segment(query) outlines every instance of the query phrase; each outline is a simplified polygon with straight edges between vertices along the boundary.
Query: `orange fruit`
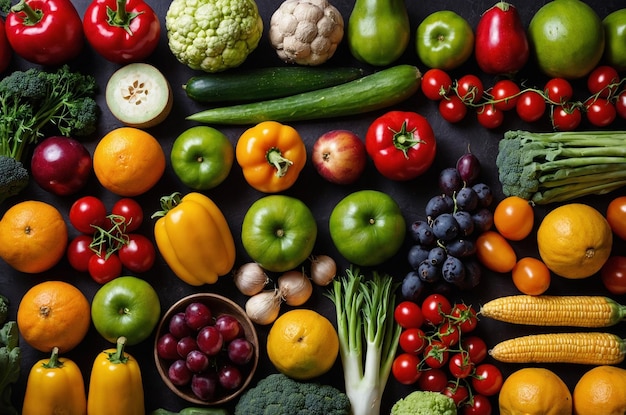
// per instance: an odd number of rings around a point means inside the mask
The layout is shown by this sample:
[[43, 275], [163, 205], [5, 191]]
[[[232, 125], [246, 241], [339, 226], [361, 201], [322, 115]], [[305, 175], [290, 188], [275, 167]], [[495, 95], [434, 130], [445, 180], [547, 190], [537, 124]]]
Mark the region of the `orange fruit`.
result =
[[267, 351], [269, 359], [280, 372], [295, 379], [306, 380], [319, 376], [329, 371], [335, 362], [339, 351], [339, 344], [337, 332], [332, 324], [327, 318], [312, 310], [304, 309], [296, 309], [287, 312], [280, 316], [273, 324], [268, 334], [267, 341]]
[[128, 197], [136, 196], [145, 193], [159, 181], [165, 170], [166, 159], [163, 149], [155, 137], [143, 130], [132, 127], [121, 127], [107, 133], [98, 143], [93, 153], [93, 166], [95, 175], [104, 188], [118, 195]]
[[570, 203], [558, 207], [547, 214], [542, 221], [537, 231], [537, 242], [540, 255], [543, 261], [552, 272], [566, 278], [575, 279], [587, 278], [600, 270], [611, 254], [613, 237], [609, 223], [599, 211], [590, 206], [579, 203]]
[[507, 377], [502, 386], [499, 395], [499, 407], [501, 415], [516, 415], [520, 414], [533, 415], [572, 415], [572, 396], [567, 386], [561, 378], [549, 369], [529, 367], [517, 370]]
[[39, 201], [24, 201], [14, 205], [6, 211], [0, 222], [0, 256], [5, 262], [18, 271], [26, 273], [38, 273], [48, 270], [58, 263], [64, 256], [68, 238], [68, 229], [61, 213], [52, 205]]
[[90, 305], [84, 294], [77, 287], [62, 281], [48, 281], [35, 285], [25, 293], [18, 307], [17, 316], [17, 324], [21, 335], [29, 345], [40, 351], [49, 353], [56, 346], [61, 354], [68, 352], [78, 345], [85, 337], [90, 326], [91, 320]]
[[573, 393], [573, 403], [574, 415], [593, 415], [597, 414], [610, 415], [623, 415], [626, 411], [626, 369], [613, 366], [598, 366], [589, 370], [582, 375], [575, 387]]

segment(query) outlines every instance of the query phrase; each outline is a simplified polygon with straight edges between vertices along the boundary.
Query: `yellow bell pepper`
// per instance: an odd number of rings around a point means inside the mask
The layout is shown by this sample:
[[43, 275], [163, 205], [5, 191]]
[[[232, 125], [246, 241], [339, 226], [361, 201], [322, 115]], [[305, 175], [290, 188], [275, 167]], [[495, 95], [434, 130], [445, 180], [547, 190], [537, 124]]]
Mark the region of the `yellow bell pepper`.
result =
[[59, 357], [56, 346], [52, 351], [50, 358], [40, 360], [33, 365], [28, 377], [22, 411], [22, 415], [85, 415], [87, 411], [87, 401], [82, 373], [76, 363], [67, 358]]
[[144, 393], [140, 368], [135, 358], [124, 351], [126, 340], [123, 336], [117, 340], [116, 348], [107, 349], [98, 354], [93, 365], [90, 379], [87, 403], [87, 415], [108, 415], [113, 414], [136, 415], [145, 415]]
[[161, 216], [156, 222], [154, 230], [155, 240], [160, 253], [173, 272], [182, 280], [191, 285], [196, 286], [215, 283], [219, 277], [228, 273], [232, 270], [235, 260], [235, 245], [232, 233], [223, 214], [217, 205], [210, 198], [200, 193], [192, 192], [181, 198], [179, 193], [161, 198], [161, 206], [163, 210], [154, 214], [152, 218]]
[[240, 137], [236, 146], [236, 159], [242, 170], [246, 180], [254, 189], [267, 193], [276, 193], [287, 189], [294, 184], [305, 165], [307, 157], [306, 147], [300, 135], [293, 127], [273, 121], [264, 121], [245, 131]]

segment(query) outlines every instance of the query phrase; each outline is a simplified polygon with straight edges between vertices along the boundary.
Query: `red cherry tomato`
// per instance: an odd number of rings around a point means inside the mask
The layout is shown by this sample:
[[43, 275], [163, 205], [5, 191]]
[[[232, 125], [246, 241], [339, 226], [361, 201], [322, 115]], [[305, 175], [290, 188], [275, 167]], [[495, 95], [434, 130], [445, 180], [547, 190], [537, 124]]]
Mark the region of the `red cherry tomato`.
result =
[[449, 97], [446, 97], [439, 102], [439, 112], [443, 119], [450, 123], [457, 123], [463, 120], [467, 114], [468, 109], [464, 102], [457, 95], [453, 95]]
[[478, 122], [485, 128], [490, 129], [494, 129], [498, 127], [503, 124], [504, 118], [504, 112], [497, 109], [494, 105], [490, 104], [485, 104], [478, 109], [476, 113]]
[[450, 372], [454, 377], [458, 379], [462, 379], [466, 378], [472, 374], [474, 367], [474, 365], [467, 353], [462, 351], [453, 354], [450, 358], [448, 364], [448, 368]]
[[400, 383], [406, 385], [411, 385], [416, 383], [422, 373], [419, 369], [420, 359], [416, 355], [409, 353], [400, 353], [394, 360], [392, 364], [392, 373], [395, 379]]
[[448, 347], [454, 346], [460, 341], [461, 333], [459, 326], [454, 323], [449, 319], [445, 319], [437, 328], [437, 335], [441, 342]]
[[490, 400], [486, 396], [478, 394], [474, 394], [471, 399], [467, 404], [463, 406], [463, 415], [492, 415], [492, 406]]
[[519, 241], [527, 237], [532, 231], [534, 223], [534, 213], [533, 208], [529, 201], [517, 196], [509, 196], [500, 201], [497, 205], [494, 211], [494, 224], [498, 232], [504, 237], [509, 240]]
[[426, 98], [434, 101], [438, 101], [448, 94], [452, 86], [452, 80], [449, 74], [438, 68], [433, 68], [428, 70], [423, 74], [421, 84], [421, 89]]
[[524, 121], [529, 123], [537, 121], [543, 117], [546, 107], [546, 103], [544, 97], [535, 91], [530, 90], [525, 92], [520, 95], [516, 103], [516, 111], [519, 117]]
[[500, 392], [503, 382], [503, 376], [500, 370], [495, 365], [488, 363], [484, 363], [476, 366], [475, 371], [472, 377], [472, 386], [477, 393], [487, 396], [493, 396]]
[[104, 284], [120, 276], [122, 271], [122, 264], [117, 254], [111, 254], [107, 257], [106, 255], [95, 254], [90, 258], [88, 266], [88, 272], [93, 280], [100, 284]]
[[471, 305], [467, 305], [463, 303], [458, 303], [454, 305], [450, 314], [451, 315], [451, 319], [459, 328], [462, 334], [468, 333], [474, 330], [477, 326], [478, 321], [477, 317], [477, 313]]
[[144, 214], [142, 207], [135, 199], [129, 198], [121, 198], [113, 206], [111, 212], [112, 214], [121, 216], [125, 218], [126, 232], [134, 232], [143, 224]]
[[516, 104], [519, 98], [520, 88], [516, 83], [508, 79], [504, 79], [496, 82], [493, 87], [491, 93], [495, 101], [494, 106], [497, 110], [503, 111], [507, 111], [516, 107]]
[[418, 328], [422, 327], [424, 321], [421, 309], [419, 305], [412, 301], [407, 300], [399, 303], [396, 307], [394, 311], [394, 319], [399, 325], [405, 329], [410, 328]]
[[70, 222], [75, 229], [82, 233], [90, 235], [95, 232], [94, 226], [104, 227], [107, 223], [107, 211], [103, 201], [93, 196], [84, 196], [75, 201], [70, 208], [69, 215]]
[[417, 383], [420, 390], [438, 392], [442, 392], [446, 388], [448, 381], [447, 375], [445, 371], [441, 369], [431, 369], [424, 371], [418, 380]]
[[608, 205], [606, 214], [606, 218], [613, 232], [621, 239], [626, 240], [626, 196], [621, 196], [613, 199]]
[[80, 234], [71, 240], [67, 248], [67, 255], [69, 264], [77, 271], [82, 272], [87, 272], [90, 258], [95, 255], [95, 252], [89, 247], [92, 242], [92, 236], [84, 234]]
[[515, 252], [509, 242], [501, 235], [495, 231], [485, 231], [477, 238], [476, 245], [476, 254], [479, 261], [486, 267], [494, 272], [503, 273], [507, 273], [511, 271], [517, 262], [517, 257]]
[[425, 347], [423, 355], [423, 360], [425, 364], [429, 367], [433, 369], [437, 369], [441, 368], [447, 364], [449, 359], [449, 352], [448, 347], [442, 342], [437, 340], [433, 340]]
[[477, 336], [468, 336], [463, 338], [461, 343], [463, 350], [466, 350], [468, 354], [471, 361], [476, 365], [482, 362], [486, 358], [488, 354], [488, 350], [487, 346], [485, 342], [481, 337]]
[[553, 128], [558, 131], [573, 131], [579, 126], [582, 119], [582, 114], [580, 108], [576, 106], [567, 105], [565, 106], [556, 106], [553, 110], [551, 116]]
[[586, 113], [585, 114], [589, 123], [596, 127], [605, 127], [610, 125], [617, 118], [617, 111], [614, 105], [606, 99], [602, 98], [598, 98], [592, 100], [585, 104]]
[[616, 69], [607, 65], [600, 65], [593, 70], [587, 77], [587, 85], [588, 89], [591, 94], [598, 94], [599, 97], [606, 98], [614, 92], [617, 84], [619, 83], [620, 79], [619, 75]]
[[403, 351], [407, 353], [418, 354], [423, 351], [425, 347], [427, 342], [425, 332], [419, 328], [409, 328], [402, 331], [399, 338], [399, 346]]
[[425, 322], [436, 326], [440, 324], [444, 321], [446, 315], [449, 315], [452, 309], [450, 301], [444, 296], [440, 294], [431, 294], [424, 299], [421, 308]]
[[615, 256], [611, 256], [605, 263], [601, 269], [600, 274], [602, 282], [606, 289], [611, 293], [615, 295], [621, 295], [626, 294], [626, 257], [617, 255]]
[[133, 272], [140, 273], [146, 272], [152, 268], [156, 257], [156, 251], [154, 245], [151, 240], [140, 234], [132, 233], [127, 235], [128, 237], [128, 242], [121, 247], [117, 253], [121, 262], [124, 267]]
[[480, 101], [483, 96], [484, 92], [484, 87], [482, 81], [476, 75], [468, 74], [458, 79], [457, 84], [457, 93], [460, 98], [465, 102], [476, 103]]
[[512, 280], [517, 289], [521, 292], [528, 295], [539, 295], [544, 293], [549, 288], [551, 281], [551, 274], [549, 268], [541, 260], [531, 257], [526, 257], [519, 260], [513, 268], [512, 271]]
[[459, 407], [468, 400], [469, 396], [469, 392], [468, 387], [464, 385], [453, 381], [449, 381], [443, 392], [443, 394], [451, 398], [455, 403], [457, 407]]
[[626, 119], [626, 90], [623, 90], [618, 96], [616, 101], [615, 102], [616, 111], [619, 117], [623, 119]]
[[556, 105], [561, 104], [561, 105], [569, 101], [573, 96], [573, 88], [569, 81], [565, 79], [561, 78], [551, 78], [546, 84], [544, 88], [544, 92], [548, 99], [551, 103]]

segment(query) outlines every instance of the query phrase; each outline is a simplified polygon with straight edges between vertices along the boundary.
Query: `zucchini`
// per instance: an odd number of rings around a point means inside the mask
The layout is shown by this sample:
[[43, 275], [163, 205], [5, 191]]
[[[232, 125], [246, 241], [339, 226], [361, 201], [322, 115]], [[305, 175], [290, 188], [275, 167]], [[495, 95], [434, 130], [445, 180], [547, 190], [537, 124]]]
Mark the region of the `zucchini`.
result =
[[347, 82], [362, 77], [364, 73], [363, 69], [351, 67], [329, 68], [293, 67], [274, 67], [272, 68], [262, 68], [230, 73], [207, 74], [191, 77], [183, 87], [188, 97], [196, 101], [204, 103], [221, 102], [234, 102], [255, 101], [282, 97], [332, 86]]
[[205, 123], [228, 124], [232, 125], [253, 124], [270, 120], [281, 122], [308, 120], [345, 116], [363, 113], [387, 107], [405, 100], [418, 91], [421, 81], [421, 73], [417, 67], [403, 64], [384, 69], [380, 71], [340, 85], [307, 92], [276, 99], [209, 109], [190, 115], [185, 119]]

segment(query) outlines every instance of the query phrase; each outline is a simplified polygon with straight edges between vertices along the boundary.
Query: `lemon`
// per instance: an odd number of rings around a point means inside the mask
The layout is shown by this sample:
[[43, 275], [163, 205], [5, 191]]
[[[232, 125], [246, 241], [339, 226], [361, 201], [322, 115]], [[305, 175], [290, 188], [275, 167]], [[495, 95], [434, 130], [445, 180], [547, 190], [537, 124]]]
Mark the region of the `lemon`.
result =
[[503, 384], [499, 394], [499, 407], [501, 415], [516, 415], [520, 414], [531, 415], [572, 415], [572, 396], [567, 386], [561, 378], [549, 369], [529, 367], [517, 370], [508, 377]]
[[269, 359], [280, 372], [294, 379], [305, 380], [319, 376], [329, 371], [334, 364], [339, 352], [339, 342], [337, 332], [333, 325], [327, 318], [312, 310], [304, 309], [295, 309], [287, 312], [280, 316], [273, 324], [268, 334], [267, 341], [267, 351]]
[[610, 415], [621, 415], [626, 413], [626, 370], [622, 368], [611, 366], [598, 366], [589, 370], [582, 375], [575, 387], [573, 393], [573, 401], [574, 415], [593, 415], [597, 414]]

